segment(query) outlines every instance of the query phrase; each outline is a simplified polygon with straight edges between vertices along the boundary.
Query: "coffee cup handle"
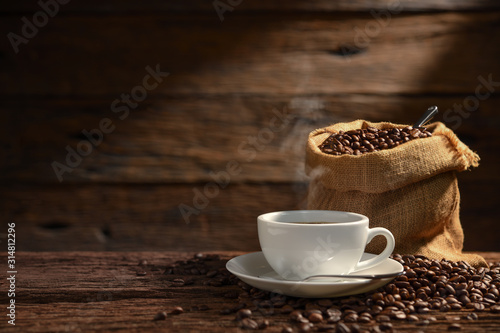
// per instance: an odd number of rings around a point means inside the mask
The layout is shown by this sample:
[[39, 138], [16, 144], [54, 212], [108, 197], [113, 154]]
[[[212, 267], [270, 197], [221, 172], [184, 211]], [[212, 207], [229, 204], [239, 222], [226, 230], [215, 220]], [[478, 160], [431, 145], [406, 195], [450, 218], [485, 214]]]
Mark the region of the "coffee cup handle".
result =
[[377, 265], [388, 258], [392, 253], [394, 249], [395, 245], [395, 241], [394, 237], [390, 231], [384, 228], [376, 227], [377, 228], [372, 228], [368, 230], [368, 235], [366, 244], [370, 243], [372, 239], [376, 236], [381, 235], [385, 237], [387, 241], [386, 247], [380, 254], [373, 258], [359, 262], [356, 266], [354, 270], [356, 271], [365, 269], [370, 268]]

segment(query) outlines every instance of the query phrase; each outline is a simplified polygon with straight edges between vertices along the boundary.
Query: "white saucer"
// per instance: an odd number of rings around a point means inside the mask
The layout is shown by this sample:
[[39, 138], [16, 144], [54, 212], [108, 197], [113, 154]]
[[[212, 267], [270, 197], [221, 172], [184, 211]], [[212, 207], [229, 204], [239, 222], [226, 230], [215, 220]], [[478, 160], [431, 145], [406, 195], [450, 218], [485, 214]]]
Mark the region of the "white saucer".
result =
[[[386, 284], [394, 278], [388, 278], [371, 280], [369, 279], [322, 280], [304, 282], [284, 280], [269, 266], [262, 252], [255, 252], [233, 258], [227, 262], [226, 269], [248, 284], [259, 289], [290, 296], [312, 298], [323, 298], [338, 297], [363, 293], [373, 290]], [[392, 259], [387, 259], [375, 267], [351, 273], [354, 275], [363, 274], [390, 274], [399, 275], [403, 270], [403, 266], [398, 262]], [[375, 256], [374, 254], [364, 253], [361, 261], [369, 259]]]

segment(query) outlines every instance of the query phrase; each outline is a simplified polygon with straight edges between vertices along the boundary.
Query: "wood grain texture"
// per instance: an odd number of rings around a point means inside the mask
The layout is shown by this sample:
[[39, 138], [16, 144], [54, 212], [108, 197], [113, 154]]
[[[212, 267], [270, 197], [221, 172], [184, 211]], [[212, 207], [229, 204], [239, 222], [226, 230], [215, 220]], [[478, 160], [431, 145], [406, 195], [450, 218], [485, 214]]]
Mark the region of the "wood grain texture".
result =
[[[335, 122], [361, 118], [373, 121], [386, 120], [411, 124], [427, 106], [437, 104], [443, 113], [473, 97], [483, 77], [500, 82], [500, 16], [499, 3], [491, 1], [401, 1], [403, 12], [383, 16], [391, 1], [244, 1], [220, 21], [211, 1], [163, 2], [71, 1], [15, 53], [7, 37], [0, 40], [0, 208], [7, 220], [19, 223], [21, 250], [176, 250], [258, 250], [254, 217], [263, 212], [304, 207], [307, 183], [303, 173], [304, 145], [308, 131]], [[461, 139], [482, 157], [479, 169], [460, 174], [462, 221], [466, 235], [466, 249], [500, 250], [497, 238], [499, 209], [496, 201], [499, 178], [498, 138], [500, 95], [496, 84], [476, 110], [448, 119]], [[211, 173], [225, 171], [230, 160], [240, 162], [241, 171], [231, 176], [231, 184], [186, 226], [177, 205], [193, 203], [194, 192], [213, 180]], [[67, 146], [75, 150], [85, 137], [81, 130], [93, 130], [106, 117], [117, 127], [59, 182], [50, 163], [65, 162]], [[147, 73], [146, 67], [157, 65], [168, 74], [123, 121], [111, 103], [140, 88]], [[38, 1], [4, 3], [0, 4], [0, 31], [5, 37], [10, 32], [21, 34], [24, 16], [30, 19], [39, 8]], [[287, 109], [293, 115], [288, 125], [267, 140], [265, 135], [276, 112]], [[260, 136], [259, 148], [247, 142]]]
[[[206, 183], [162, 185], [99, 185], [93, 184], [4, 186], [0, 187], [0, 209], [6, 222], [15, 222], [17, 226], [18, 249], [32, 251], [52, 251], [87, 250], [98, 251], [181, 250], [197, 251], [218, 250], [256, 251], [260, 248], [257, 235], [256, 218], [263, 213], [282, 210], [306, 209], [307, 183], [291, 183], [275, 184], [262, 182], [251, 184], [231, 183], [205, 204], [196, 191], [204, 192]], [[497, 195], [491, 195], [498, 189], [498, 184], [493, 182], [462, 182], [459, 176], [459, 184], [461, 191], [461, 221], [465, 235], [465, 251], [500, 251]], [[185, 220], [179, 207], [182, 203], [198, 210]]]
[[[155, 250], [160, 249], [200, 251], [233, 249], [231, 250], [254, 251], [259, 249], [256, 224], [256, 217], [264, 212], [305, 208], [305, 186], [287, 184], [279, 185], [256, 184], [252, 185], [231, 184], [224, 189], [220, 190], [218, 195], [204, 199], [196, 191], [205, 192], [205, 183], [195, 184], [156, 186], [139, 185], [135, 186], [63, 186], [45, 187], [28, 186], [16, 188], [2, 188], [3, 197], [0, 204], [6, 220], [16, 222], [18, 243], [18, 250], [91, 250], [95, 251], [132, 250]], [[179, 207], [180, 203], [197, 210], [185, 219]]]
[[[397, 5], [401, 7], [403, 11], [469, 10], [486, 10], [500, 8], [498, 2], [491, 0], [479, 0], [435, 1], [427, 0], [423, 1], [401, 0], [377, 0], [365, 1], [359, 0], [355, 1], [343, 0], [337, 1], [317, 0], [304, 2], [299, 0], [286, 1], [280, 0], [270, 2], [262, 0], [244, 1], [222, 1], [227, 4], [234, 3], [233, 8], [239, 12], [267, 11], [276, 12], [299, 11], [368, 11], [372, 9], [383, 10]], [[166, 1], [150, 0], [139, 3], [128, 0], [112, 0], [100, 1], [90, 0], [83, 2], [75, 2], [62, 6], [65, 13], [72, 12], [103, 12], [107, 13], [155, 11], [206, 12], [215, 12], [213, 1], [196, 0], [174, 1]], [[0, 12], [10, 13], [14, 12], [37, 11], [39, 7], [36, 1], [24, 1], [22, 2], [8, 2], [0, 4]]]
[[[107, 183], [183, 183], [212, 181], [211, 173], [226, 172], [228, 161], [238, 161], [242, 171], [233, 174], [232, 181], [240, 182], [253, 181], [292, 182], [305, 180], [304, 169], [305, 144], [310, 131], [337, 122], [361, 119], [412, 124], [429, 105], [438, 105], [442, 113], [434, 119], [446, 122], [471, 149], [478, 152], [482, 159], [480, 167], [464, 176], [470, 182], [500, 182], [497, 166], [500, 162], [497, 152], [500, 144], [496, 132], [500, 125], [499, 109], [500, 99], [497, 95], [481, 102], [478, 110], [464, 113], [468, 119], [453, 111], [453, 104], [463, 104], [467, 95], [445, 96], [384, 96], [355, 94], [346, 96], [315, 95], [239, 96], [167, 96], [149, 99], [135, 109], [124, 120], [120, 120], [121, 113], [113, 113], [110, 109], [111, 99], [38, 99], [26, 101], [4, 101], [0, 107], [0, 124], [9, 124], [0, 134], [4, 149], [0, 151], [1, 165], [0, 180], [5, 183], [18, 182], [60, 183], [52, 165], [54, 161], [67, 165], [68, 147], [76, 151], [81, 141], [89, 142], [89, 138], [81, 133], [98, 128], [102, 119], [110, 118], [116, 129], [108, 134], [103, 134], [102, 143], [94, 145], [89, 155], [82, 156], [80, 164], [61, 175], [63, 182], [78, 183], [96, 182]], [[450, 121], [450, 117], [459, 117]]]
[[[141, 84], [146, 72], [145, 67], [159, 65], [161, 70], [170, 73], [158, 87], [148, 92], [148, 96], [159, 94], [190, 94], [194, 93], [227, 94], [237, 93], [276, 94], [344, 94], [359, 93], [382, 94], [471, 93], [478, 84], [478, 76], [500, 73], [500, 45], [495, 38], [500, 32], [500, 11], [471, 13], [398, 14], [381, 23], [370, 14], [352, 13], [269, 15], [254, 15], [239, 17], [224, 25], [207, 14], [82, 16], [57, 16], [15, 54], [7, 38], [0, 45], [0, 51], [4, 56], [0, 78], [1, 94], [18, 96], [37, 95], [59, 96], [64, 95], [113, 95], [117, 97]], [[17, 18], [7, 17], [0, 22], [0, 30], [5, 35], [12, 31], [19, 33], [22, 22]]]
[[[17, 252], [17, 266], [16, 327], [11, 327], [4, 319], [0, 323], [1, 332], [54, 332], [81, 331], [103, 332], [107, 331], [126, 332], [162, 331], [177, 332], [199, 331], [220, 332], [243, 332], [234, 319], [234, 315], [221, 315], [219, 310], [234, 306], [239, 301], [226, 296], [232, 293], [238, 294], [241, 289], [237, 286], [213, 287], [204, 285], [198, 281], [190, 285], [175, 288], [169, 281], [178, 276], [168, 276], [163, 274], [165, 267], [178, 260], [185, 260], [193, 257], [193, 253], [182, 252], [42, 252]], [[429, 332], [445, 331], [454, 317], [459, 317], [463, 332], [496, 332], [500, 321], [500, 315], [489, 312], [480, 312], [478, 321], [469, 321], [465, 319], [468, 310], [436, 314], [437, 321], [424, 328]], [[272, 324], [265, 332], [280, 332], [283, 325], [288, 323], [287, 315], [269, 317]], [[403, 332], [412, 332], [423, 327], [406, 321], [393, 321], [394, 329]], [[181, 306], [186, 311], [178, 316], [168, 315], [166, 320], [154, 321], [153, 317], [160, 311], [168, 312], [176, 306]], [[216, 262], [222, 270], [225, 261], [243, 252], [222, 252], [218, 254], [222, 260]], [[490, 262], [500, 262], [500, 253], [481, 253]], [[1, 290], [7, 289], [6, 278], [1, 278], [0, 285]], [[138, 266], [139, 261], [147, 260], [146, 266]], [[146, 275], [138, 276], [138, 271], [145, 271]], [[206, 306], [206, 310], [200, 310], [199, 306]], [[4, 252], [1, 258], [7, 258]]]

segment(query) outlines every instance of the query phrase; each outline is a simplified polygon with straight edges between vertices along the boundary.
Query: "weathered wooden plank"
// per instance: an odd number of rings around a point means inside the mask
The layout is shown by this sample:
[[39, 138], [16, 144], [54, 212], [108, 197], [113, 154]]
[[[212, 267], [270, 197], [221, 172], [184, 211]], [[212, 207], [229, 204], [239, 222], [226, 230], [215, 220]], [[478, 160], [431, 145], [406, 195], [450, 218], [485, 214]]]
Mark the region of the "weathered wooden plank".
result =
[[[471, 0], [447, 1], [431, 1], [393, 0], [351, 1], [345, 0], [337, 1], [317, 0], [305, 2], [299, 0], [285, 1], [281, 0], [273, 1], [255, 0], [251, 1], [221, 1], [225, 4], [232, 4], [231, 8], [239, 12], [258, 11], [271, 11], [275, 12], [296, 11], [367, 11], [373, 9], [383, 10], [398, 5], [403, 11], [448, 10], [486, 10], [500, 8], [498, 2], [491, 0], [475, 1]], [[215, 12], [214, 1], [197, 0], [177, 1], [144, 1], [140, 3], [128, 0], [107, 0], [105, 1], [95, 1], [75, 2], [62, 6], [65, 13], [72, 12], [103, 12], [108, 13], [127, 12], [172, 11], [191, 12], [196, 11]], [[36, 0], [17, 2], [4, 2], [0, 7], [0, 12], [9, 13], [23, 11], [34, 11], [41, 10]]]
[[[245, 185], [231, 184], [217, 192], [212, 186], [205, 192], [205, 184], [188, 184], [186, 185], [154, 186], [69, 186], [42, 187], [26, 186], [17, 188], [9, 187], [1, 187], [2, 200], [0, 204], [6, 221], [14, 221], [17, 226], [17, 249], [22, 250], [150, 250], [161, 249], [198, 251], [203, 250], [224, 250], [228, 249], [250, 251], [259, 249], [256, 233], [256, 217], [262, 213], [277, 210], [305, 208], [305, 186], [289, 184], [277, 185]], [[183, 210], [178, 206], [182, 204], [186, 205]]]
[[[500, 46], [494, 38], [500, 33], [500, 11], [467, 13], [405, 14], [392, 15], [386, 19], [376, 19], [373, 15], [352, 13], [271, 15], [259, 14], [239, 17], [224, 24], [208, 14], [85, 16], [56, 16], [26, 44], [18, 45], [19, 53], [15, 54], [14, 49], [6, 38], [0, 46], [0, 52], [4, 55], [0, 83], [3, 95], [95, 95], [110, 94], [118, 97], [139, 85], [147, 74], [145, 67], [159, 65], [159, 71], [171, 73], [148, 95], [167, 93], [258, 93], [317, 94], [374, 93], [378, 94], [469, 93], [478, 85], [478, 77], [492, 75], [498, 82]], [[0, 23], [0, 30], [5, 36], [10, 32], [21, 33], [22, 23], [19, 18], [5, 17]]]
[[[106, 99], [39, 99], [23, 101], [4, 100], [0, 108], [0, 122], [5, 128], [0, 134], [0, 141], [3, 145], [0, 155], [2, 161], [0, 179], [5, 183], [30, 182], [59, 183], [52, 165], [54, 161], [74, 168], [60, 172], [63, 182], [146, 183], [159, 183], [206, 182], [212, 180], [211, 173], [227, 172], [228, 161], [240, 162], [240, 171], [232, 174], [231, 181], [258, 181], [289, 182], [304, 180], [304, 166], [305, 142], [310, 131], [336, 122], [362, 119], [412, 124], [429, 105], [438, 105], [441, 111], [435, 120], [448, 121], [449, 126], [456, 129], [458, 136], [482, 157], [481, 166], [465, 176], [470, 181], [499, 181], [497, 166], [500, 161], [497, 153], [500, 142], [496, 133], [500, 125], [498, 111], [500, 100], [497, 96], [481, 101], [478, 110], [464, 113], [468, 118], [452, 112], [453, 104], [463, 104], [465, 96], [382, 96], [357, 94], [345, 96], [313, 95], [240, 96], [169, 96], [148, 99], [135, 109], [131, 109], [127, 118], [121, 120], [122, 113], [113, 113], [110, 108], [113, 97]], [[82, 132], [98, 129], [101, 119], [110, 118], [116, 130], [102, 135], [102, 144], [99, 135], [94, 133], [92, 151], [85, 156], [79, 154], [78, 146], [85, 155], [90, 141]], [[68, 149], [73, 150], [82, 158], [79, 164], [75, 156], [67, 163]], [[290, 115], [290, 121], [286, 124], [279, 117]]]
[[[81, 250], [103, 251], [116, 250], [187, 250], [191, 251], [224, 250], [257, 251], [259, 247], [256, 224], [256, 217], [265, 212], [306, 208], [307, 183], [283, 184], [230, 184], [205, 201], [195, 190], [205, 194], [204, 183], [197, 184], [159, 185], [138, 185], [132, 186], [116, 185], [4, 186], [0, 187], [0, 208], [4, 221], [15, 222], [17, 227], [17, 246], [19, 250], [39, 251], [54, 250], [60, 251]], [[467, 182], [458, 179], [462, 195], [461, 208], [461, 220], [465, 234], [465, 250], [500, 251], [497, 195], [498, 184], [494, 182]], [[180, 209], [181, 203], [198, 210], [185, 219]]]
[[[234, 307], [240, 301], [236, 298], [242, 291], [238, 286], [230, 285], [219, 287], [203, 285], [208, 278], [202, 275], [187, 275], [194, 280], [192, 285], [173, 286], [169, 281], [179, 276], [162, 274], [165, 266], [177, 261], [193, 258], [193, 253], [177, 252], [17, 252], [18, 273], [16, 283], [16, 327], [8, 325], [5, 319], [0, 324], [2, 332], [25, 332], [110, 331], [125, 332], [164, 331], [175, 332], [200, 331], [223, 332], [241, 332], [233, 315], [220, 315], [221, 309]], [[463, 332], [495, 332], [500, 320], [499, 315], [488, 311], [478, 313], [479, 320], [473, 321], [465, 319], [470, 310], [430, 313], [437, 319], [425, 326], [426, 331], [435, 332], [446, 330], [451, 322], [460, 322]], [[276, 313], [268, 317], [271, 324], [264, 332], [280, 332], [283, 325], [290, 323], [287, 314]], [[208, 267], [223, 270], [225, 261], [243, 252], [213, 252], [221, 258], [206, 263]], [[412, 333], [423, 325], [410, 322], [394, 320], [394, 330]], [[185, 312], [179, 315], [168, 314], [165, 320], [153, 321], [154, 315], [160, 311], [170, 312], [176, 306], [182, 306]], [[491, 262], [499, 262], [500, 253], [480, 253]], [[6, 279], [0, 279], [0, 286], [4, 291], [7, 286]], [[262, 316], [259, 311], [254, 311], [254, 316]], [[141, 277], [136, 272], [146, 272]], [[1, 258], [7, 258], [4, 251]]]

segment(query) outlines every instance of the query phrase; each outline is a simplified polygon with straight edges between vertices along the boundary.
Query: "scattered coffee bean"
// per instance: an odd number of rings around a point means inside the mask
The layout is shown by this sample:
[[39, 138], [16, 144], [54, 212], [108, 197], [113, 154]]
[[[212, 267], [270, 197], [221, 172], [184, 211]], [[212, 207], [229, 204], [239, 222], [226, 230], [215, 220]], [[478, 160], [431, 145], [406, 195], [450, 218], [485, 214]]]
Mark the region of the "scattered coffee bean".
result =
[[167, 313], [163, 311], [158, 312], [154, 317], [153, 320], [157, 321], [160, 320], [165, 320], [167, 317]]
[[342, 323], [338, 323], [336, 328], [336, 332], [339, 333], [350, 333], [351, 331], [351, 330], [346, 324]]
[[340, 131], [337, 133], [332, 133], [319, 147], [323, 153], [333, 155], [361, 155], [370, 152], [393, 148], [405, 142], [419, 138], [423, 138], [433, 136], [426, 128], [414, 128], [409, 126], [402, 129], [394, 128], [381, 130], [371, 127], [364, 129], [351, 130], [346, 132]]
[[298, 322], [302, 320], [303, 316], [302, 317], [302, 312], [298, 310], [294, 310], [296, 311], [291, 312], [289, 316], [292, 321], [294, 321]]
[[278, 312], [284, 314], [290, 314], [294, 309], [293, 307], [287, 304], [285, 305], [284, 306], [280, 308]]
[[178, 306], [174, 307], [170, 312], [170, 314], [177, 315], [184, 313], [184, 311], [182, 307]]
[[181, 287], [185, 285], [185, 281], [183, 279], [177, 278], [172, 281], [172, 285], [177, 287]]
[[453, 323], [448, 326], [448, 330], [461, 330], [462, 327], [461, 326], [459, 323]]
[[391, 323], [387, 322], [388, 323], [381, 323], [379, 326], [380, 330], [384, 331], [388, 331], [392, 330], [393, 326]]
[[390, 317], [386, 315], [379, 315], [376, 317], [376, 321], [379, 322], [390, 322]]
[[408, 315], [407, 318], [408, 321], [412, 322], [419, 321], [419, 318], [415, 315]]
[[358, 322], [363, 323], [367, 323], [371, 322], [372, 318], [371, 319], [371, 315], [369, 316], [361, 314], [363, 315], [359, 316], [358, 321]]
[[300, 323], [298, 327], [299, 327], [299, 332], [308, 332], [312, 329], [313, 325], [312, 323], [306, 322], [304, 323]]
[[312, 313], [308, 316], [308, 320], [313, 323], [318, 323], [323, 321], [323, 315], [322, 317], [321, 313]]
[[336, 326], [335, 325], [327, 324], [319, 324], [321, 325], [316, 325], [315, 327], [317, 331], [318, 332], [334, 332], [336, 328]]
[[249, 318], [245, 318], [241, 320], [240, 325], [242, 328], [246, 329], [255, 330], [259, 329], [259, 325], [258, 324], [255, 320]]
[[236, 320], [241, 320], [245, 318], [248, 318], [252, 316], [252, 311], [249, 309], [241, 309], [237, 311], [236, 316]]
[[421, 326], [426, 326], [430, 324], [430, 321], [426, 319], [423, 320], [418, 322], [417, 321], [416, 325]]
[[344, 321], [349, 323], [353, 323], [357, 322], [359, 317], [358, 317], [357, 313], [351, 313], [349, 314], [344, 317]]
[[258, 324], [258, 329], [262, 330], [267, 328], [270, 325], [268, 320], [266, 319], [259, 321]]
[[293, 333], [293, 328], [289, 326], [284, 326], [281, 331], [281, 333]]
[[469, 320], [476, 320], [478, 319], [478, 315], [476, 313], [472, 312], [473, 313], [469, 313], [466, 318]]

